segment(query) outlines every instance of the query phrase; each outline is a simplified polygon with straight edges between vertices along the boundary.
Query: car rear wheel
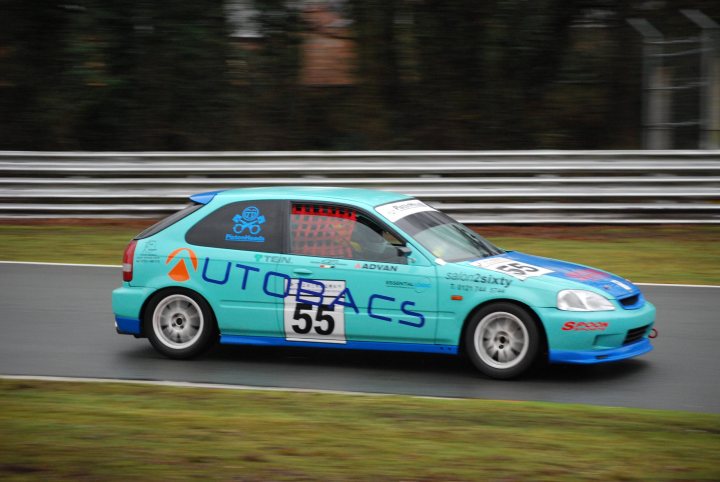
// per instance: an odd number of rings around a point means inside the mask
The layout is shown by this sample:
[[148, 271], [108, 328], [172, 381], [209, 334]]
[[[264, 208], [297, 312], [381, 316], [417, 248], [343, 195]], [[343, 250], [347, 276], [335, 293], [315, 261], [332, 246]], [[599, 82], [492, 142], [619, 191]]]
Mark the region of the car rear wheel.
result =
[[541, 337], [536, 323], [527, 311], [516, 305], [508, 303], [497, 303], [485, 307], [475, 314], [466, 328], [465, 339], [465, 348], [469, 357], [478, 370], [492, 378], [507, 379], [516, 377], [529, 369], [535, 361], [538, 355]]
[[192, 357], [207, 349], [217, 338], [217, 327], [212, 311], [207, 302], [197, 294], [187, 291], [162, 292], [155, 295], [148, 305], [145, 314], [145, 330], [152, 345], [161, 353], [171, 358], [184, 359]]

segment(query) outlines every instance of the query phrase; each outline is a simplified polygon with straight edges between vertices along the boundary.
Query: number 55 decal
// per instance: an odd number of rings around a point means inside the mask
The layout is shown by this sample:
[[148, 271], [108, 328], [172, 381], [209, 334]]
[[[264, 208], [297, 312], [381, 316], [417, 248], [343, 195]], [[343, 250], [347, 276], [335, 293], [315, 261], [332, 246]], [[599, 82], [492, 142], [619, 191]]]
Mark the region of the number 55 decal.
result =
[[301, 297], [301, 302], [297, 298], [297, 286], [298, 280], [292, 278], [288, 296], [284, 298], [284, 330], [286, 339], [290, 341], [299, 341], [325, 343], [346, 343], [345, 334], [344, 305], [338, 304], [332, 305], [328, 304], [340, 293], [345, 289], [345, 281], [323, 280], [322, 282], [325, 287], [322, 300], [317, 297], [313, 297], [306, 294]]
[[485, 259], [472, 262], [471, 265], [482, 268], [506, 274], [522, 280], [530, 277], [543, 275], [554, 272], [552, 270], [528, 264], [515, 261], [511, 259], [500, 257]]
[[[293, 318], [295, 320], [299, 320], [298, 324], [293, 324], [292, 328], [295, 333], [303, 335], [310, 333], [312, 330], [319, 335], [327, 336], [333, 333], [335, 326], [335, 321], [332, 316], [324, 313], [324, 311], [334, 311], [335, 306], [323, 305], [317, 306], [306, 303], [296, 303]], [[311, 315], [307, 313], [303, 313], [303, 311], [314, 311], [316, 308], [315, 319], [316, 323], [314, 325]]]

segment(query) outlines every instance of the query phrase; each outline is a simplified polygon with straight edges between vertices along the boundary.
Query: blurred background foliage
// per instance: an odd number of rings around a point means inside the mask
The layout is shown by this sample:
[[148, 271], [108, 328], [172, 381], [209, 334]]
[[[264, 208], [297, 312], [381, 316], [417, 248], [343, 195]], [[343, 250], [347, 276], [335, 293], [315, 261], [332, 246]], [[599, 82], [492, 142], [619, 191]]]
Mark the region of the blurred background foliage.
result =
[[[145, 0], [82, 0], [54, 1], [0, 0], [0, 149], [55, 150], [276, 150], [299, 149], [436, 149], [639, 148], [641, 140], [641, 37], [626, 23], [626, 18], [645, 17], [671, 39], [698, 35], [698, 29], [678, 11], [684, 8], [698, 9], [720, 22], [720, 3], [716, 0], [531, 0], [340, 0], [320, 1], [232, 0], [159, 1]], [[677, 147], [695, 147], [697, 133], [676, 137]]]

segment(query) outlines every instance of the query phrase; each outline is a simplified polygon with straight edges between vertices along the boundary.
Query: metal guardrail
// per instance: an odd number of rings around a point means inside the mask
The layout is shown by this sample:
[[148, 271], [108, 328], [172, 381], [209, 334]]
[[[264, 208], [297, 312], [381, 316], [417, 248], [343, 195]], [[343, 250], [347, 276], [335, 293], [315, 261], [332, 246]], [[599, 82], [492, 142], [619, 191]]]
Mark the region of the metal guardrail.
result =
[[0, 217], [46, 218], [51, 217], [159, 217], [181, 208], [191, 193], [228, 188], [299, 185], [361, 187], [396, 191], [418, 196], [462, 221], [471, 224], [546, 223], [720, 223], [720, 151], [512, 151], [262, 152], [122, 153], [60, 152], [0, 152]]

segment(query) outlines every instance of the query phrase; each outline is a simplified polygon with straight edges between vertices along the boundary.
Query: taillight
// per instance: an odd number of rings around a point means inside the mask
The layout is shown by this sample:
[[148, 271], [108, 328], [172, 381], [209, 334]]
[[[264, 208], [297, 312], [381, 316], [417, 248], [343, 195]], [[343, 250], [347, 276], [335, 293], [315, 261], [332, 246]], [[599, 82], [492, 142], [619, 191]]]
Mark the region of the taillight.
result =
[[132, 240], [127, 246], [123, 254], [122, 268], [123, 274], [123, 281], [127, 282], [132, 281], [133, 275], [133, 266], [134, 254], [137, 242], [138, 241]]

